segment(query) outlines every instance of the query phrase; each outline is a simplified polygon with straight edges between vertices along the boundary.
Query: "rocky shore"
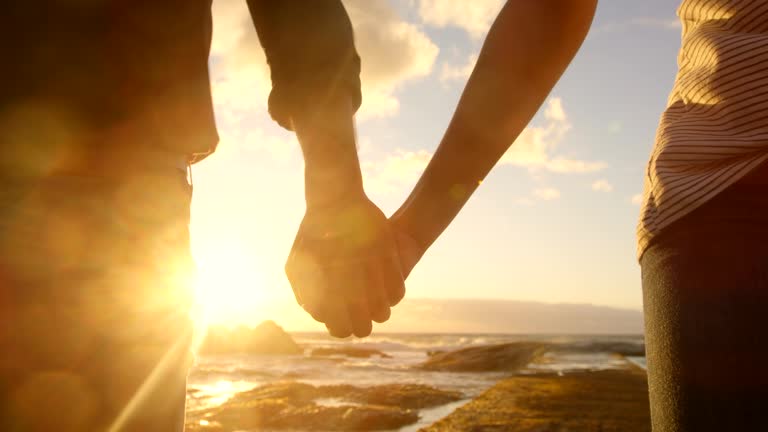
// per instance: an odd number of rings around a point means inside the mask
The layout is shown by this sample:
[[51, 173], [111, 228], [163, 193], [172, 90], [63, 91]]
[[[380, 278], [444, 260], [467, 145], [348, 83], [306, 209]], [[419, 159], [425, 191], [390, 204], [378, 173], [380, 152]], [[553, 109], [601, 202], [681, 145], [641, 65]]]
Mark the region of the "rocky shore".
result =
[[650, 419], [646, 377], [644, 371], [637, 369], [629, 369], [578, 372], [562, 375], [554, 373], [512, 377], [502, 381], [453, 413], [429, 427], [421, 429], [422, 432], [486, 432], [499, 431], [532, 432], [546, 431], [557, 432], [573, 431], [586, 432], [650, 432]]
[[[513, 376], [502, 381], [445, 417], [419, 432], [490, 432], [499, 431], [532, 432], [548, 431], [557, 432], [573, 431], [586, 432], [650, 432], [650, 422], [646, 376], [643, 370], [629, 367], [625, 369], [577, 372], [565, 374], [550, 373]], [[362, 431], [393, 430], [416, 423], [421, 409], [446, 405], [464, 399], [462, 393], [442, 390], [418, 384], [384, 385], [365, 388], [347, 385], [315, 386], [294, 382], [269, 384], [237, 395], [219, 407], [188, 416], [187, 432], [221, 432], [271, 430], [310, 431]]]
[[391, 430], [415, 423], [419, 419], [418, 410], [447, 404], [462, 399], [463, 395], [459, 392], [439, 390], [428, 386], [413, 384], [382, 385], [364, 388], [349, 385], [317, 386], [295, 382], [287, 382], [266, 385], [236, 395], [222, 405], [213, 409], [188, 416], [187, 432], [227, 432], [241, 430], [363, 431]]
[[549, 347], [547, 344], [532, 342], [516, 342], [511, 343], [464, 348], [454, 351], [434, 353], [423, 363], [418, 366], [419, 369], [431, 371], [462, 372], [514, 372], [524, 367], [547, 351]]
[[[521, 340], [492, 344], [471, 344], [463, 348], [424, 350], [421, 358], [411, 350], [405, 363], [396, 351], [385, 352], [390, 345], [368, 346], [354, 343], [298, 344], [274, 322], [268, 321], [256, 327], [210, 328], [200, 352], [211, 361], [193, 372], [193, 378], [206, 385], [188, 389], [192, 407], [187, 414], [187, 432], [318, 431], [368, 431], [421, 430], [426, 432], [461, 431], [641, 432], [650, 430], [646, 373], [625, 358], [642, 358], [644, 351], [642, 340], [585, 338], [544, 341]], [[220, 382], [231, 386], [238, 379], [245, 383], [223, 396], [210, 388]], [[456, 379], [468, 380], [488, 380], [481, 388], [456, 386]], [[398, 378], [381, 381], [379, 377], [367, 374], [389, 374]], [[585, 367], [591, 361], [601, 366]]]
[[341, 356], [341, 357], [364, 358], [376, 357], [385, 358], [391, 358], [391, 356], [378, 350], [352, 347], [334, 347], [332, 348], [319, 348], [312, 350], [310, 355], [313, 357], [336, 357]]

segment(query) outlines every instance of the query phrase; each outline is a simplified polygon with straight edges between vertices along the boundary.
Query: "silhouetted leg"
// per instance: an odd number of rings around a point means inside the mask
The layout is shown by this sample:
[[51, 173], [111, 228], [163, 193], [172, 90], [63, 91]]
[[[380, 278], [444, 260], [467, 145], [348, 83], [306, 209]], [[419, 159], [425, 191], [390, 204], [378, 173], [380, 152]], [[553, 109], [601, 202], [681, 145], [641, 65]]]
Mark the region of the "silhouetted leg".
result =
[[768, 191], [760, 186], [738, 185], [675, 224], [655, 241], [642, 258], [644, 302], [651, 410], [654, 432], [703, 431], [747, 431], [768, 430], [765, 408], [768, 404], [768, 369], [765, 364], [768, 353]]
[[111, 182], [80, 178], [60, 178], [33, 185], [9, 183], [0, 188], [0, 390], [0, 429], [4, 432], [54, 432], [108, 431], [177, 432], [183, 429], [186, 374], [191, 363], [192, 326], [188, 314], [191, 299], [189, 281], [192, 270], [188, 231], [190, 192], [182, 174], [170, 173], [163, 175], [147, 175]]

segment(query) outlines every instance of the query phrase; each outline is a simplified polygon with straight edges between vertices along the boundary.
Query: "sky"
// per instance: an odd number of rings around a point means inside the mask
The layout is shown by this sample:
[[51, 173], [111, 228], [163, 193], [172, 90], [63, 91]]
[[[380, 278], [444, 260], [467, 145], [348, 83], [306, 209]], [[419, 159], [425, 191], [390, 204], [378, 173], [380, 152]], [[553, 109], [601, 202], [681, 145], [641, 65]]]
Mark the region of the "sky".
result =
[[[681, 28], [675, 15], [676, 3], [669, 0], [612, 0], [600, 2], [591, 31], [577, 56], [538, 113], [450, 227], [431, 248], [406, 283], [409, 298], [504, 299], [532, 302], [588, 304], [640, 310], [642, 306], [639, 268], [636, 258], [635, 233], [643, 175], [657, 126], [675, 76]], [[303, 164], [299, 146], [293, 135], [274, 124], [265, 111], [270, 86], [269, 72], [243, 0], [214, 0], [214, 32], [210, 64], [220, 143], [218, 152], [193, 167], [194, 193], [191, 232], [199, 271], [198, 292], [212, 322], [249, 323], [272, 318], [294, 330], [323, 329], [301, 315], [282, 269], [303, 213]], [[389, 215], [406, 197], [440, 141], [488, 29], [503, 0], [345, 0], [362, 62], [363, 104], [357, 115], [358, 148], [367, 194]]]

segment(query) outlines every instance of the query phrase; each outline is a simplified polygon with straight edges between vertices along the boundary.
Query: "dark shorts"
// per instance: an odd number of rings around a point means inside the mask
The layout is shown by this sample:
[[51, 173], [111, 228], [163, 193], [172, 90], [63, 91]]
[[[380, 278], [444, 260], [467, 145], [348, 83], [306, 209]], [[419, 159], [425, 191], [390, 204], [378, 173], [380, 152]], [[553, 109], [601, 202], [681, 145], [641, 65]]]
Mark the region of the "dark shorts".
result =
[[641, 259], [652, 423], [654, 432], [691, 431], [768, 431], [768, 419], [765, 414], [768, 397], [768, 178], [763, 177], [765, 170], [734, 186], [671, 226], [654, 241]]
[[147, 174], [116, 180], [64, 176], [36, 183], [0, 179], [0, 374], [0, 430], [4, 432], [73, 431], [180, 431], [183, 427], [186, 373], [191, 363], [190, 348], [192, 329], [189, 313], [192, 298], [190, 284], [192, 269], [188, 228], [191, 191], [183, 173], [171, 170], [163, 175]]

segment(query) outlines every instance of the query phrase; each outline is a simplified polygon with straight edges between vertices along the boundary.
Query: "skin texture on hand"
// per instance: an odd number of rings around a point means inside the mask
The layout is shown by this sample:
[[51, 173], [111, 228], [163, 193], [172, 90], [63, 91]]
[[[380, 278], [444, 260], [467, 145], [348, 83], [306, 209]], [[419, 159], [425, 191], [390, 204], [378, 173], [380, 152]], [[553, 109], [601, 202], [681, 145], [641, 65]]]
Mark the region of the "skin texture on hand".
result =
[[318, 208], [308, 208], [300, 227], [286, 265], [286, 273], [291, 284], [298, 303], [319, 322], [325, 323], [331, 335], [338, 337], [356, 336], [365, 337], [371, 333], [372, 321], [383, 322], [390, 318], [390, 306], [398, 303], [404, 294], [404, 285], [396, 242], [386, 217], [364, 194], [356, 198], [347, 200], [331, 207]]
[[[426, 251], [427, 248], [418, 242], [411, 234], [406, 232], [398, 223], [398, 219], [396, 216], [390, 219], [390, 224], [397, 246], [400, 265], [403, 278], [406, 279]], [[395, 304], [391, 304], [393, 307]]]

